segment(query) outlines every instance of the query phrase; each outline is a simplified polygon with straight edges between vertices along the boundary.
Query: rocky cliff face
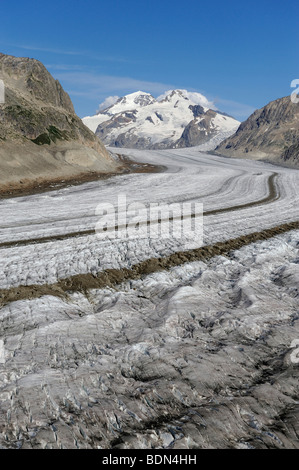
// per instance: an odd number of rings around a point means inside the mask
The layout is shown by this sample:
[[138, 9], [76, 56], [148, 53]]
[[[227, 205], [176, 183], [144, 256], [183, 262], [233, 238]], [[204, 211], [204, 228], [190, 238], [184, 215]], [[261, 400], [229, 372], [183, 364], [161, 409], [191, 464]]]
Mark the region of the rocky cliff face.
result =
[[208, 110], [207, 112], [203, 112], [198, 115], [198, 105], [195, 110], [195, 117], [186, 127], [181, 137], [176, 145], [179, 148], [190, 147], [200, 145], [208, 142], [211, 138], [217, 134], [217, 129], [212, 123], [212, 119], [217, 117], [217, 113], [212, 110]]
[[36, 180], [67, 178], [88, 172], [109, 172], [115, 170], [116, 164], [98, 138], [86, 127], [75, 113], [71, 100], [58, 81], [54, 79], [44, 66], [37, 60], [25, 58], [18, 58], [0, 54], [0, 78], [5, 84], [5, 103], [0, 105], [0, 186], [7, 185], [17, 185], [21, 179], [29, 183]]
[[216, 153], [228, 156], [241, 157], [267, 160], [272, 162], [295, 167], [299, 167], [299, 104], [293, 104], [289, 96], [274, 101], [252, 114], [239, 128], [235, 134], [224, 141], [216, 148]]

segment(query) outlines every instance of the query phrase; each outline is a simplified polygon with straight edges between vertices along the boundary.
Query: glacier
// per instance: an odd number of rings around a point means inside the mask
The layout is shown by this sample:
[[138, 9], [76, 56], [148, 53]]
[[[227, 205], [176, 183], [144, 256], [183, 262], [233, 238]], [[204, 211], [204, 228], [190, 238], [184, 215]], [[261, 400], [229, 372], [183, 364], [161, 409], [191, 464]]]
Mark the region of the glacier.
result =
[[[261, 162], [217, 157], [206, 153], [200, 146], [188, 149], [156, 150], [149, 151], [121, 149], [121, 153], [135, 160], [164, 166], [164, 172], [120, 175], [100, 181], [29, 196], [1, 200], [0, 241], [0, 447], [9, 448], [186, 449], [209, 448], [298, 448], [298, 365], [291, 361], [292, 344], [299, 336], [298, 286], [299, 282], [299, 230], [291, 230], [273, 237], [236, 248], [222, 255], [185, 263], [109, 286], [54, 295], [44, 294], [35, 297], [30, 294], [30, 287], [51, 285], [77, 275], [96, 275], [109, 269], [129, 269], [138, 263], [188, 251], [185, 240], [130, 240], [100, 241], [92, 232], [97, 222], [96, 207], [101, 201], [115, 202], [118, 194], [125, 192], [130, 200], [148, 203], [199, 201], [204, 205], [204, 247], [298, 221], [299, 172]], [[5, 292], [16, 292], [24, 287], [28, 290], [27, 299], [3, 301]]]

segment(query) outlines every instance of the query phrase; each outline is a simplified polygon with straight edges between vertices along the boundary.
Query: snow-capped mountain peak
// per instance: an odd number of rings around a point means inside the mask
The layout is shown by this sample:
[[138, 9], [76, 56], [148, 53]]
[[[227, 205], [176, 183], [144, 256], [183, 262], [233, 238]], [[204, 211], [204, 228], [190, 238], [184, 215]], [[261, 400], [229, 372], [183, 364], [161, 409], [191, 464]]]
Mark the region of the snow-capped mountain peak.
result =
[[109, 114], [111, 115], [128, 110], [133, 110], [137, 108], [147, 106], [156, 102], [156, 99], [150, 94], [142, 91], [138, 91], [124, 96], [120, 98], [116, 103], [109, 107], [103, 110], [99, 114]]
[[217, 138], [217, 144], [221, 139], [223, 133], [223, 139], [235, 132], [240, 123], [231, 117], [223, 115], [212, 109], [213, 105], [205, 96], [199, 93], [180, 89], [167, 91], [156, 99], [151, 94], [141, 91], [129, 94], [118, 99], [115, 104], [101, 111], [95, 116], [83, 118], [83, 122], [100, 137], [105, 144], [113, 147], [146, 148], [173, 148], [205, 144], [211, 139]]
[[200, 93], [196, 92], [190, 92], [184, 89], [178, 89], [172, 90], [167, 91], [156, 99], [160, 102], [172, 102], [179, 99], [184, 100], [189, 100], [191, 105], [200, 105], [208, 110], [209, 109], [216, 109], [214, 103], [208, 100], [205, 96]]
[[170, 102], [169, 103], [174, 101], [180, 99], [188, 100], [188, 97], [184, 95], [183, 90], [176, 89], [178, 90], [170, 90], [163, 99], [160, 100], [160, 103], [166, 102]]
[[145, 106], [147, 106], [156, 102], [156, 100], [151, 94], [140, 91], [138, 91], [138, 92], [127, 95], [126, 99], [129, 103], [131, 98], [132, 101], [133, 99], [134, 104], [136, 104], [142, 107]]

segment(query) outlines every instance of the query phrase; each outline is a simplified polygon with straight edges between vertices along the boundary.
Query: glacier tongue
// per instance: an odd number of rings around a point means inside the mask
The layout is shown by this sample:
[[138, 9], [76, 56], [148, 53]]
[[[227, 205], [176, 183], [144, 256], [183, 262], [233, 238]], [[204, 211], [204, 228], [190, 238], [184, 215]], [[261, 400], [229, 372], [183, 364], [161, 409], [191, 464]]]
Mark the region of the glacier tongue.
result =
[[[184, 449], [207, 448], [298, 448], [299, 395], [298, 364], [294, 360], [299, 333], [298, 297], [299, 272], [298, 229], [246, 245], [212, 257], [191, 262], [188, 257], [166, 269], [146, 272], [140, 278], [130, 277], [117, 283], [87, 288], [81, 283], [85, 275], [92, 277], [106, 269], [125, 270], [151, 258], [165, 258], [187, 248], [183, 240], [152, 240], [101, 242], [92, 234], [70, 238], [61, 236], [94, 228], [97, 221], [96, 208], [100, 201], [113, 202], [119, 194], [128, 192], [133, 201], [152, 203], [199, 201], [204, 203], [204, 244], [211, 245], [298, 219], [299, 172], [256, 161], [223, 158], [198, 152], [198, 148], [148, 151], [122, 149], [121, 153], [137, 160], [166, 166], [165, 172], [121, 175], [101, 181], [18, 198], [1, 200], [0, 285], [8, 290], [8, 298], [1, 292], [0, 325], [0, 448], [11, 448]], [[53, 284], [64, 281], [66, 290], [48, 290]], [[68, 276], [77, 276], [76, 288], [71, 291]], [[40, 297], [34, 297], [34, 284], [40, 288]], [[38, 243], [38, 238], [48, 236], [54, 239]], [[17, 297], [24, 287], [28, 296]], [[275, 182], [275, 191], [271, 191], [270, 180]]]

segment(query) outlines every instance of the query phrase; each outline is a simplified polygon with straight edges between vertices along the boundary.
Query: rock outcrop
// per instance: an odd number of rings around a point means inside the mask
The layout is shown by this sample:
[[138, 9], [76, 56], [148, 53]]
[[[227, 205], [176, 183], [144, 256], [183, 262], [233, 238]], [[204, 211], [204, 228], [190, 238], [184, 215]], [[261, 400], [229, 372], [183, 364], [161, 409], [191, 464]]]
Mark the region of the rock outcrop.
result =
[[36, 60], [27, 58], [18, 58], [0, 54], [0, 80], [4, 81], [5, 91], [5, 102], [0, 105], [0, 188], [14, 188], [21, 184], [29, 185], [46, 180], [55, 181], [62, 178], [69, 179], [91, 172], [104, 173], [116, 171], [117, 165], [98, 138], [86, 127], [75, 113], [73, 105], [69, 96], [63, 89], [59, 82], [52, 77], [43, 64]]
[[261, 109], [254, 112], [239, 128], [235, 134], [224, 141], [216, 148], [215, 152], [219, 154], [241, 158], [260, 159], [280, 164], [299, 168], [299, 103], [295, 104], [291, 100], [289, 96], [271, 102]]

